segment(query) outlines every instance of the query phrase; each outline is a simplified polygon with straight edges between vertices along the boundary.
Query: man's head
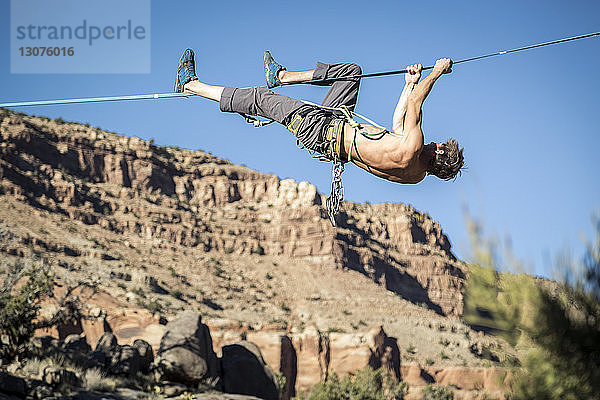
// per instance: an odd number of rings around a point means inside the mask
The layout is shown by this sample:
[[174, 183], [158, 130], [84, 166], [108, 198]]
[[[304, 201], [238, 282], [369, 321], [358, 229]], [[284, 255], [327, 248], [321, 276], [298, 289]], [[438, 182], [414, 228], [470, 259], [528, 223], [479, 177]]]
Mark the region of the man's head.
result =
[[431, 143], [436, 146], [430, 160], [427, 172], [440, 178], [440, 179], [449, 180], [454, 179], [464, 165], [463, 148], [459, 149], [458, 142], [451, 138], [446, 142], [437, 144]]

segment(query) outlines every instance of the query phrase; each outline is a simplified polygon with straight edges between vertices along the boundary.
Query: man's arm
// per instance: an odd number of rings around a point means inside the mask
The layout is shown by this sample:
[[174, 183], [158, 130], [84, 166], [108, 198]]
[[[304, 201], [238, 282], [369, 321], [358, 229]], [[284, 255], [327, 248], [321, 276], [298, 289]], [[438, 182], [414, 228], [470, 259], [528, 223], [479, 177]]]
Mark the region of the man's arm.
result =
[[405, 85], [402, 92], [394, 112], [392, 128], [395, 133], [402, 134], [403, 130], [408, 98], [421, 77], [422, 65], [420, 64], [406, 67], [407, 72], [405, 75]]
[[452, 61], [446, 58], [437, 61], [431, 73], [417, 85], [408, 98], [407, 103], [407, 109], [404, 124], [404, 132], [406, 136], [406, 149], [414, 152], [418, 151], [422, 148], [424, 141], [423, 133], [420, 127], [422, 120], [422, 105], [425, 99], [430, 92], [437, 79], [442, 75], [451, 72]]
[[431, 73], [417, 85], [408, 98], [408, 103], [412, 104], [413, 107], [416, 106], [420, 113], [420, 109], [424, 101], [430, 92], [434, 84], [441, 75], [452, 72], [452, 60], [445, 58], [437, 60], [435, 65]]

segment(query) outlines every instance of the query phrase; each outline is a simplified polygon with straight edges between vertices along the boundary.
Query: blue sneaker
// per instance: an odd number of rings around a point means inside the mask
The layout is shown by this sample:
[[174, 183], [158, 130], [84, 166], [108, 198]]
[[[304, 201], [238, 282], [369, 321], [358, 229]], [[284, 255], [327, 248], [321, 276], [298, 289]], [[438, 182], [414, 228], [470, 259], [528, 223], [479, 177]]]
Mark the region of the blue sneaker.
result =
[[287, 69], [275, 61], [268, 50], [264, 54], [264, 64], [265, 74], [267, 85], [269, 89], [276, 87], [283, 85], [278, 77], [278, 72], [282, 70], [286, 70]]
[[194, 54], [193, 50], [188, 48], [184, 52], [181, 57], [179, 61], [177, 75], [174, 90], [177, 93], [184, 93], [184, 85], [193, 80], [198, 80], [195, 71], [195, 67]]

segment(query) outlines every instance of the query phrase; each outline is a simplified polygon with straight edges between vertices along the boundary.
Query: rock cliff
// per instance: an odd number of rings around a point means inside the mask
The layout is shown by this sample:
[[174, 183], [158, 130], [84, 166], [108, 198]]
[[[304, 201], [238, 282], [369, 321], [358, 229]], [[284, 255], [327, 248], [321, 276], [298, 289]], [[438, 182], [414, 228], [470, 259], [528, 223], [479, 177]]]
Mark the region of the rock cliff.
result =
[[108, 330], [123, 342], [143, 338], [157, 348], [167, 319], [183, 308], [200, 310], [212, 334], [216, 349], [247, 339], [258, 344], [270, 365], [292, 379], [303, 390], [332, 372], [343, 374], [368, 364], [383, 366], [398, 376], [412, 364], [437, 368], [434, 375], [445, 376], [443, 368], [461, 366], [478, 367], [483, 363], [469, 348], [481, 337], [461, 322], [466, 266], [452, 254], [451, 245], [437, 221], [405, 204], [344, 204], [337, 229], [331, 226], [323, 206], [325, 197], [312, 185], [254, 171], [200, 151], [155, 146], [152, 142], [103, 131], [89, 126], [0, 110], [0, 250], [7, 260], [41, 259], [52, 265], [62, 283], [84, 278], [97, 282], [97, 291], [84, 296], [94, 318], [48, 332], [58, 336], [84, 332], [91, 343]]
[[170, 245], [243, 255], [254, 254], [317, 259], [336, 267], [358, 271], [390, 291], [416, 303], [423, 303], [443, 315], [460, 315], [462, 310], [461, 288], [464, 281], [464, 266], [452, 255], [450, 243], [437, 222], [408, 206], [400, 204], [369, 205], [345, 203], [338, 230], [331, 227], [324, 215], [323, 196], [309, 183], [284, 180], [224, 161], [204, 152], [160, 147], [134, 137], [121, 136], [78, 124], [53, 121], [10, 114], [5, 111], [1, 124], [0, 193], [15, 197], [37, 208], [64, 215], [88, 225], [97, 225], [120, 235], [134, 235], [147, 240], [157, 240]]

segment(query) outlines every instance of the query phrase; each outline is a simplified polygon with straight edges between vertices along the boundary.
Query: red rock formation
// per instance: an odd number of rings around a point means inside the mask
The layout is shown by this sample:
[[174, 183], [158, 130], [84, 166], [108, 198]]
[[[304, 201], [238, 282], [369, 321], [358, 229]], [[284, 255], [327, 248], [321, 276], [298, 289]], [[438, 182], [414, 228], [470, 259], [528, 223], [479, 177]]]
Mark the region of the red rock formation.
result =
[[[254, 253], [295, 258], [320, 257], [324, 263], [358, 271], [389, 290], [415, 303], [424, 304], [443, 315], [460, 315], [462, 311], [462, 287], [464, 280], [464, 266], [451, 254], [451, 246], [438, 223], [409, 206], [398, 204], [363, 205], [346, 203], [337, 229], [331, 228], [322, 206], [323, 198], [313, 185], [286, 180], [231, 164], [203, 152], [162, 148], [136, 138], [119, 136], [73, 123], [62, 124], [8, 113], [0, 124], [0, 193], [17, 197], [36, 207], [67, 215], [72, 219], [99, 226], [116, 233], [137, 235], [145, 239], [164, 240], [177, 246], [202, 248], [220, 252], [246, 255]], [[229, 225], [210, 223], [216, 209], [223, 209], [223, 218], [229, 221]], [[142, 197], [159, 206], [136, 201]]]
[[[140, 139], [120, 136], [74, 123], [65, 123], [0, 111], [0, 197], [8, 203], [0, 215], [13, 217], [15, 203], [30, 219], [0, 239], [0, 253], [17, 259], [40, 254], [66, 271], [66, 275], [96, 273], [103, 278], [102, 289], [88, 304], [107, 311], [91, 320], [80, 321], [53, 332], [58, 336], [82, 329], [91, 346], [104, 331], [112, 330], [122, 345], [142, 337], [156, 349], [164, 330], [157, 316], [144, 309], [152, 299], [171, 293], [174, 307], [200, 308], [218, 313], [227, 298], [239, 303], [232, 312], [239, 313], [246, 307], [263, 308], [266, 320], [256, 323], [208, 318], [216, 350], [245, 338], [259, 345], [267, 363], [276, 371], [281, 371], [297, 390], [305, 390], [333, 373], [347, 375], [367, 365], [382, 367], [418, 386], [428, 374], [441, 382], [450, 382], [461, 373], [401, 366], [398, 344], [380, 328], [365, 333], [364, 313], [352, 320], [354, 333], [326, 333], [310, 326], [329, 328], [318, 323], [334, 318], [315, 314], [317, 301], [323, 304], [318, 310], [352, 314], [356, 309], [341, 310], [338, 287], [325, 285], [320, 278], [337, 279], [353, 273], [342, 288], [364, 278], [353, 287], [371, 285], [361, 299], [365, 304], [353, 303], [352, 294], [343, 299], [345, 306], [368, 311], [375, 307], [382, 321], [371, 322], [369, 326], [379, 326], [390, 311], [387, 304], [413, 307], [401, 316], [413, 324], [416, 318], [431, 318], [429, 308], [441, 318], [461, 315], [465, 266], [452, 255], [450, 242], [436, 221], [409, 206], [400, 204], [344, 204], [337, 228], [332, 228], [323, 207], [324, 198], [311, 183], [284, 180], [229, 163], [204, 152], [158, 147]], [[258, 281], [266, 274], [238, 269], [223, 277], [217, 269], [219, 261], [230, 259], [229, 268], [243, 260], [258, 264], [262, 255], [274, 269], [277, 262], [303, 272], [298, 279], [315, 282], [293, 298], [281, 292], [295, 284], [290, 275], [278, 282], [282, 287]], [[434, 328], [421, 320], [414, 326], [422, 333]], [[185, 265], [177, 266], [174, 260], [189, 250]], [[104, 265], [100, 262], [113, 263], [115, 271], [93, 270]], [[164, 269], [171, 268], [169, 288], [165, 283]], [[285, 315], [288, 301], [299, 309]], [[293, 386], [287, 385], [286, 398], [293, 395]], [[468, 380], [474, 382], [484, 371], [478, 371]], [[276, 303], [279, 309], [269, 308], [268, 299]], [[212, 297], [205, 286], [222, 297]], [[465, 349], [462, 338], [455, 347]], [[55, 226], [53, 234], [42, 232]], [[177, 297], [174, 289], [184, 288]]]

